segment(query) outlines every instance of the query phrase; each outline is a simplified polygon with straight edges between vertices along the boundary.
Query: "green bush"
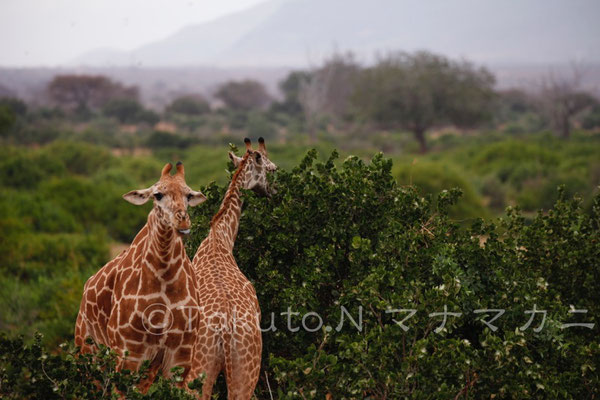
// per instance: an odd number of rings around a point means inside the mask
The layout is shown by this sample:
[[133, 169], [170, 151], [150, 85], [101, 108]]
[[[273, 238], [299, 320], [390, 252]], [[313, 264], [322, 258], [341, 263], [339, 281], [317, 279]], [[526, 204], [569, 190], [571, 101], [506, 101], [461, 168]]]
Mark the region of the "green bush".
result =
[[133, 123], [137, 122], [139, 114], [144, 111], [142, 104], [136, 100], [127, 98], [114, 98], [105, 103], [102, 108], [102, 113], [108, 117], [116, 118], [120, 123]]
[[121, 159], [111, 156], [105, 148], [82, 144], [58, 142], [38, 149], [27, 149], [7, 146], [0, 149], [0, 183], [3, 187], [0, 193], [0, 271], [2, 275], [0, 282], [0, 329], [15, 333], [21, 333], [30, 337], [36, 329], [43, 331], [49, 344], [71, 337], [84, 282], [109, 259], [109, 240], [130, 241], [146, 220], [148, 207], [134, 207], [120, 198], [122, 194], [136, 187], [143, 187], [150, 178], [153, 184], [161, 165], [153, 160], [131, 158]]
[[[115, 172], [117, 173], [126, 175], [126, 177], [120, 177], [118, 180], [124, 184], [126, 179], [131, 179], [137, 184], [147, 185], [148, 186], [154, 184], [157, 179], [157, 171], [160, 171], [164, 165], [161, 161], [148, 157], [122, 157], [114, 160], [112, 167], [122, 172]], [[127, 180], [127, 184], [129, 184], [130, 180]], [[128, 190], [132, 190], [130, 187]]]
[[[600, 305], [600, 195], [586, 212], [577, 199], [568, 200], [564, 188], [552, 208], [526, 222], [517, 209], [509, 209], [505, 217], [489, 223], [477, 218], [470, 226], [460, 226], [450, 216], [460, 203], [461, 190], [446, 186], [463, 183], [459, 180], [448, 180], [440, 194], [423, 197], [416, 187], [399, 185], [394, 178], [391, 162], [378, 154], [368, 164], [351, 155], [336, 167], [336, 152], [324, 162], [316, 162], [317, 152], [311, 151], [293, 170], [279, 169], [273, 179], [278, 192], [267, 200], [247, 191], [234, 253], [240, 267], [255, 286], [262, 311], [261, 327], [268, 328], [273, 320], [277, 330], [263, 332], [263, 363], [256, 398], [323, 398], [329, 393], [335, 398], [458, 398], [469, 395], [475, 398], [594, 398], [600, 395], [600, 346], [597, 339]], [[95, 381], [107, 382], [109, 392], [130, 387], [137, 375], [115, 373], [111, 353], [101, 352], [96, 360], [78, 356], [69, 349], [48, 355], [37, 340], [30, 347], [18, 340], [0, 339], [0, 396], [8, 398], [101, 398]], [[5, 314], [19, 316], [26, 323], [48, 331], [54, 336], [73, 326], [78, 298], [87, 267], [68, 268], [69, 273], [55, 276], [44, 274], [28, 288], [3, 277], [0, 286], [8, 288], [0, 309], [7, 310], [24, 295], [23, 308]], [[202, 189], [209, 199], [193, 211], [193, 230], [186, 246], [191, 256], [207, 233], [210, 219], [218, 209], [226, 187], [214, 183]], [[300, 315], [290, 315], [291, 326], [300, 327], [307, 312], [317, 312], [324, 325], [313, 332], [303, 329], [293, 333], [286, 327], [288, 306]], [[27, 244], [32, 250], [51, 245], [58, 256], [52, 262], [71, 257], [82, 262], [92, 256], [69, 256], [69, 249], [60, 238], [53, 244], [41, 235], [42, 244]], [[162, 379], [148, 396], [155, 398], [178, 398], [184, 394]], [[536, 332], [542, 320], [539, 314], [528, 329], [518, 329], [527, 323], [534, 306], [547, 312], [544, 327]], [[503, 309], [507, 311], [493, 323], [495, 331], [485, 326], [495, 313], [474, 313], [479, 309]], [[448, 317], [444, 329], [437, 331], [443, 318], [429, 315], [445, 309], [463, 314]], [[40, 185], [42, 189], [87, 187], [82, 181], [62, 186], [51, 182]], [[23, 228], [18, 220], [0, 219], [10, 233]], [[562, 323], [596, 323], [593, 329], [578, 327], [561, 329]], [[409, 315], [397, 309], [411, 309], [417, 312], [405, 322], [406, 330], [396, 324]], [[272, 147], [274, 162], [290, 163]], [[311, 328], [319, 324], [317, 317], [308, 315], [305, 322]], [[79, 218], [81, 210], [55, 200]], [[0, 319], [3, 329], [17, 323], [16, 319]], [[97, 252], [81, 243], [76, 253]], [[439, 179], [444, 169], [434, 167], [431, 174]], [[63, 311], [51, 310], [57, 304], [66, 305]], [[28, 298], [24, 292], [39, 283]], [[342, 305], [361, 330], [351, 323]], [[204, 156], [197, 148], [197, 158], [199, 163]], [[126, 396], [142, 398], [132, 390]], [[28, 313], [38, 304], [37, 315]], [[96, 179], [109, 180], [112, 173]], [[38, 253], [30, 251], [32, 263]], [[343, 314], [344, 326], [337, 328]], [[587, 309], [586, 314], [571, 311]]]
[[589, 189], [589, 183], [582, 174], [572, 173], [556, 173], [544, 179], [539, 178], [525, 181], [521, 190], [518, 194], [516, 200], [522, 209], [528, 211], [533, 211], [540, 208], [545, 209], [551, 208], [557, 199], [556, 187], [563, 186], [566, 194], [571, 197], [577, 195], [585, 194]]
[[255, 112], [251, 112], [249, 115], [247, 125], [247, 133], [249, 137], [257, 138], [262, 136], [268, 141], [275, 138], [277, 133], [274, 126], [268, 119], [264, 113]]
[[[582, 211], [577, 200], [566, 200], [564, 193], [550, 213], [538, 215], [528, 227], [515, 209], [496, 224], [478, 220], [469, 228], [461, 228], [447, 217], [461, 192], [457, 190], [443, 191], [434, 199], [421, 197], [414, 187], [398, 186], [392, 176], [390, 162], [377, 155], [369, 165], [352, 156], [338, 169], [332, 160], [314, 164], [315, 153], [310, 153], [295, 170], [278, 172], [275, 181], [278, 191], [270, 201], [247, 193], [234, 253], [240, 267], [255, 285], [262, 311], [262, 328], [270, 327], [272, 317], [278, 330], [263, 333], [263, 376], [269, 376], [271, 389], [277, 398], [324, 398], [328, 392], [335, 398], [454, 398], [467, 392], [476, 398], [590, 398], [599, 395], [600, 348], [596, 339], [599, 310], [600, 196], [590, 215]], [[209, 221], [218, 208], [225, 188], [214, 185], [204, 188], [209, 200], [194, 211], [194, 230], [187, 247], [191, 256], [206, 234]], [[285, 317], [280, 315], [290, 307], [301, 314], [291, 316], [292, 326], [300, 326], [303, 315], [314, 310], [325, 322], [315, 332], [287, 330]], [[540, 322], [540, 316], [528, 330], [522, 331], [534, 304], [541, 310], [548, 310], [544, 330], [533, 332]], [[474, 309], [506, 309], [506, 313], [494, 323], [499, 329], [494, 332], [483, 324], [495, 314], [475, 314]], [[346, 319], [343, 329], [337, 331], [343, 305], [357, 322], [360, 306], [363, 310], [361, 332]], [[463, 315], [449, 318], [442, 332], [435, 332], [442, 319], [428, 316], [445, 308]], [[408, 332], [396, 325], [407, 313], [385, 313], [389, 309], [416, 309], [416, 314], [407, 322]], [[562, 322], [597, 323], [593, 331], [582, 327], [560, 329]], [[270, 398], [266, 379], [259, 380], [257, 398]], [[570, 304], [576, 309], [588, 309], [588, 314], [569, 314]], [[316, 318], [307, 320], [310, 327], [318, 325]]]
[[148, 125], [153, 126], [160, 121], [160, 115], [156, 112], [152, 110], [148, 109], [144, 109], [139, 112], [135, 115], [136, 122], [140, 123], [144, 123]]
[[172, 103], [167, 106], [165, 111], [169, 113], [177, 114], [181, 114], [191, 116], [201, 115], [210, 112], [210, 106], [207, 100], [200, 95], [187, 95], [176, 98]]
[[550, 168], [552, 168], [560, 162], [560, 158], [551, 150], [535, 144], [525, 143], [518, 141], [505, 141], [490, 145], [478, 152], [478, 155], [469, 163], [481, 173], [487, 173], [494, 171], [497, 177], [503, 182], [509, 182], [514, 185], [521, 185], [524, 181], [544, 174]]
[[13, 143], [24, 145], [39, 144], [41, 145], [50, 143], [61, 138], [64, 138], [65, 134], [57, 124], [52, 121], [40, 121], [33, 124], [23, 126], [18, 129], [14, 129], [11, 135], [10, 139]]
[[16, 123], [16, 116], [14, 112], [10, 107], [6, 105], [0, 104], [0, 137], [4, 137]]
[[[30, 345], [25, 344], [22, 339], [9, 339], [0, 335], [0, 396], [5, 399], [89, 399], [117, 399], [121, 393], [125, 398], [134, 400], [165, 399], [178, 399], [191, 400], [195, 398], [191, 393], [174, 385], [182, 381], [182, 368], [174, 369], [174, 376], [169, 380], [159, 377], [144, 396], [134, 387], [145, 375], [149, 366], [149, 362], [143, 365], [139, 372], [123, 371], [116, 371], [117, 357], [115, 353], [100, 344], [97, 354], [80, 355], [76, 348], [63, 344], [59, 353], [51, 353], [43, 348], [41, 335], [36, 335], [34, 343]], [[197, 381], [190, 384], [193, 388], [201, 387], [201, 382]], [[199, 392], [193, 392], [196, 396]]]
[[32, 231], [49, 232], [77, 232], [82, 230], [74, 216], [57, 203], [45, 198], [39, 193], [6, 189], [0, 194], [0, 218], [18, 218], [29, 227]]
[[[440, 146], [441, 138], [433, 144], [434, 149], [442, 147], [441, 153], [430, 154], [420, 159], [450, 166], [447, 169], [469, 172], [460, 174], [483, 196], [485, 205], [495, 213], [502, 212], [506, 206], [517, 204], [527, 211], [533, 211], [541, 208], [548, 209], [553, 205], [556, 199], [556, 187], [564, 184], [568, 195], [576, 194], [582, 196], [588, 209], [600, 183], [599, 175], [595, 173], [598, 155], [600, 151], [599, 136], [576, 132], [570, 141], [564, 141], [548, 133], [530, 134], [515, 138], [509, 138], [492, 132], [472, 137], [463, 137], [455, 136], [451, 142], [444, 139], [444, 144]], [[407, 157], [402, 157], [400, 161], [407, 162]]]
[[600, 128], [600, 105], [595, 105], [587, 112], [583, 119], [582, 123], [582, 127], [586, 129], [596, 129]]
[[85, 268], [81, 271], [73, 270], [71, 264], [66, 266], [67, 271], [61, 271], [65, 264], [54, 264], [51, 271], [44, 271], [53, 275], [46, 276], [40, 275], [24, 281], [15, 279], [11, 276], [0, 278], [0, 283], [3, 288], [3, 292], [0, 296], [0, 306], [2, 310], [0, 314], [0, 328], [13, 334], [22, 334], [29, 338], [37, 331], [43, 331], [46, 344], [54, 347], [67, 338], [71, 338], [74, 331], [74, 324], [81, 300], [83, 285], [96, 269]]
[[45, 174], [44, 170], [31, 159], [30, 157], [18, 155], [18, 156], [5, 159], [1, 161], [0, 168], [3, 172], [0, 178], [2, 179], [1, 184], [3, 186], [18, 188], [25, 188], [32, 189], [44, 178]]
[[400, 165], [394, 168], [394, 175], [397, 179], [398, 183], [402, 185], [414, 185], [422, 195], [435, 195], [443, 190], [457, 187], [461, 188], [463, 195], [462, 200], [452, 207], [449, 214], [455, 218], [464, 219], [480, 218], [486, 216], [486, 211], [483, 207], [481, 198], [466, 178], [457, 172], [452, 167], [440, 163], [424, 162], [420, 162], [409, 165]]
[[48, 158], [56, 158], [61, 161], [69, 172], [73, 174], [89, 176], [97, 172], [98, 170], [107, 166], [112, 158], [108, 149], [103, 147], [83, 143], [63, 142], [54, 142], [43, 149]]
[[20, 333], [29, 337], [37, 330], [43, 331], [49, 344], [56, 344], [66, 338], [72, 337], [74, 323], [80, 302], [84, 283], [96, 270], [108, 260], [108, 245], [104, 231], [81, 234], [34, 233], [25, 231], [5, 232], [4, 241], [10, 251], [3, 252], [0, 258], [0, 270], [2, 274], [0, 281], [0, 329], [13, 333]]
[[0, 107], [8, 107], [16, 116], [22, 117], [26, 115], [28, 107], [26, 103], [20, 99], [15, 97], [2, 97], [0, 100]]
[[178, 148], [183, 149], [188, 147], [197, 142], [194, 138], [165, 132], [157, 131], [150, 135], [146, 141], [146, 145], [151, 148], [155, 149], [166, 148]]
[[496, 210], [503, 210], [506, 204], [505, 189], [500, 181], [496, 177], [492, 175], [487, 177], [483, 179], [481, 190], [482, 195], [487, 199], [487, 204], [491, 209]]

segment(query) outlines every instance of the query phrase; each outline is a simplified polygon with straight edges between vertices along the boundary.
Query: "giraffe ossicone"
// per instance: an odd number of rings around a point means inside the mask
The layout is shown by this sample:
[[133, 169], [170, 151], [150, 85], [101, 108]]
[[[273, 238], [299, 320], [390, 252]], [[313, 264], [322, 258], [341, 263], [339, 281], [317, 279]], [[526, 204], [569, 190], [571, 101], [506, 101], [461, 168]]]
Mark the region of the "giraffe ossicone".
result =
[[175, 175], [170, 174], [173, 166], [169, 163], [164, 166], [159, 181], [148, 188], [126, 193], [123, 198], [132, 204], [141, 205], [153, 199], [153, 207], [144, 226], [138, 233], [129, 247], [105, 265], [86, 282], [75, 329], [75, 342], [83, 353], [94, 352], [94, 347], [86, 341], [88, 337], [115, 350], [119, 356], [118, 369], [137, 370], [144, 360], [151, 360], [147, 379], [139, 385], [140, 390], [146, 391], [159, 370], [169, 377], [174, 366], [184, 367], [184, 378], [189, 373], [194, 351], [196, 329], [199, 318], [197, 291], [192, 265], [185, 251], [182, 237], [190, 231], [190, 219], [186, 208], [202, 203], [206, 198], [201, 192], [190, 189], [185, 180], [184, 164], [177, 162]]
[[214, 383], [221, 372], [225, 373], [229, 399], [251, 399], [260, 373], [262, 342], [260, 326], [260, 309], [255, 289], [239, 268], [233, 256], [233, 249], [238, 230], [242, 204], [240, 189], [250, 189], [260, 195], [270, 196], [273, 191], [268, 182], [267, 175], [277, 169], [276, 165], [269, 160], [264, 140], [260, 137], [258, 149], [253, 151], [250, 140], [245, 138], [246, 150], [243, 156], [239, 157], [230, 152], [229, 156], [236, 168], [219, 210], [212, 219], [209, 233], [198, 249], [192, 263], [196, 277], [199, 303], [202, 309], [197, 329], [196, 344], [192, 368], [187, 380], [192, 380], [202, 373], [206, 374], [202, 392], [202, 399], [210, 399]]

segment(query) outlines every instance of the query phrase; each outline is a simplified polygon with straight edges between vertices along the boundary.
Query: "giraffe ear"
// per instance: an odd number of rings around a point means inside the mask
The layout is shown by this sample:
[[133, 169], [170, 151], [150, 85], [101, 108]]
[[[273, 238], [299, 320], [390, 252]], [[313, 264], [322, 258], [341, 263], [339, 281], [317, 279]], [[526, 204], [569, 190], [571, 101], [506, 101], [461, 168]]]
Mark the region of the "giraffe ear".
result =
[[151, 196], [152, 188], [145, 189], [139, 190], [134, 190], [127, 193], [122, 196], [127, 201], [135, 205], [141, 205], [147, 202]]
[[188, 195], [188, 206], [193, 207], [202, 203], [206, 200], [206, 196], [199, 191], [191, 191]]
[[242, 160], [242, 158], [237, 156], [231, 152], [229, 152], [229, 157], [233, 163], [236, 168], [238, 167]]

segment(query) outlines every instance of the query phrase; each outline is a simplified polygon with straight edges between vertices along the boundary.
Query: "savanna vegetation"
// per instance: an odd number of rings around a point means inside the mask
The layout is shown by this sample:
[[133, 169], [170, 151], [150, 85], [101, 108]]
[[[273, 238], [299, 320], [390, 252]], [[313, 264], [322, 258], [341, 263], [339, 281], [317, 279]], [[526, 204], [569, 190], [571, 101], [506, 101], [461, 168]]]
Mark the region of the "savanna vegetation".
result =
[[[337, 398], [444, 398], [463, 395], [508, 398], [592, 398], [598, 395], [600, 349], [596, 337], [598, 311], [600, 196], [595, 197], [591, 210], [585, 211], [578, 200], [569, 199], [562, 188], [553, 208], [528, 220], [512, 207], [502, 219], [487, 222], [477, 217], [464, 228], [448, 214], [460, 201], [461, 189], [444, 190], [436, 196], [421, 196], [415, 187], [398, 185], [392, 174], [392, 162], [377, 154], [368, 164], [353, 155], [336, 168], [336, 152], [327, 161], [315, 164], [316, 152], [311, 150], [295, 168], [276, 173], [277, 192], [270, 200], [248, 193], [234, 253], [245, 274], [254, 282], [263, 313], [264, 344], [263, 371], [257, 392], [257, 398], [316, 398], [330, 394]], [[37, 338], [33, 345], [2, 338], [2, 395], [20, 397], [69, 398], [83, 394], [96, 397], [109, 396], [112, 390], [128, 388], [140, 377], [115, 372], [110, 354], [103, 350], [99, 364], [102, 374], [88, 357], [81, 358], [66, 348], [50, 356]], [[209, 200], [194, 212], [194, 228], [187, 247], [191, 254], [206, 234], [209, 220], [219, 206], [226, 185], [212, 184], [202, 188]], [[178, 396], [176, 387], [160, 379], [151, 391], [155, 398], [172, 398]], [[95, 385], [77, 383], [81, 376], [102, 381], [103, 395]], [[497, 322], [486, 326], [498, 308], [506, 311]], [[440, 311], [454, 312], [443, 325]], [[569, 323], [594, 324], [587, 327], [564, 325]], [[56, 307], [56, 297], [46, 301]], [[144, 398], [132, 391], [130, 398]]]
[[[164, 110], [150, 110], [141, 101], [138, 90], [100, 76], [61, 76], [49, 83], [44, 104], [31, 105], [14, 98], [0, 99], [0, 331], [0, 396], [10, 398], [110, 398], [118, 388], [132, 398], [175, 398], [184, 394], [165, 379], [156, 382], [147, 397], [128, 389], [140, 375], [114, 371], [114, 355], [104, 349], [96, 361], [78, 357], [70, 342], [84, 281], [128, 243], [144, 223], [150, 206], [133, 207], [120, 198], [125, 192], [154, 184], [164, 162], [184, 160], [188, 185], [207, 194], [209, 200], [194, 211], [194, 228], [187, 243], [190, 256], [203, 238], [222, 197], [233, 165], [227, 165], [228, 143], [240, 143], [243, 136], [266, 137], [271, 158], [280, 168], [273, 178], [279, 190], [269, 201], [248, 193], [235, 251], [239, 264], [256, 287], [263, 314], [263, 329], [273, 321], [278, 330], [264, 333], [263, 369], [256, 394], [258, 398], [359, 398], [598, 398], [600, 354], [597, 337], [599, 311], [600, 147], [599, 102], [576, 85], [575, 80], [546, 80], [543, 95], [517, 89], [497, 92], [487, 70], [427, 53], [391, 54], [368, 68], [357, 64], [351, 56], [337, 55], [313, 70], [292, 72], [281, 84], [279, 97], [269, 93], [256, 81], [224, 83], [213, 95], [197, 93], [178, 94]], [[315, 332], [287, 330], [287, 307], [300, 314], [289, 315], [292, 326], [301, 326], [305, 313], [316, 311], [324, 322], [311, 314], [303, 322]], [[547, 313], [544, 327], [539, 333], [540, 313], [528, 329], [522, 330], [534, 305]], [[493, 315], [473, 313], [485, 309], [506, 309], [493, 330], [484, 324]], [[445, 329], [436, 332], [444, 306], [461, 317], [448, 316]], [[417, 310], [403, 328], [396, 323], [408, 315], [393, 309]], [[561, 328], [561, 323], [596, 323], [593, 329], [582, 327]], [[337, 331], [343, 305], [347, 311], [343, 328]], [[347, 317], [357, 321], [363, 315], [360, 331]]]

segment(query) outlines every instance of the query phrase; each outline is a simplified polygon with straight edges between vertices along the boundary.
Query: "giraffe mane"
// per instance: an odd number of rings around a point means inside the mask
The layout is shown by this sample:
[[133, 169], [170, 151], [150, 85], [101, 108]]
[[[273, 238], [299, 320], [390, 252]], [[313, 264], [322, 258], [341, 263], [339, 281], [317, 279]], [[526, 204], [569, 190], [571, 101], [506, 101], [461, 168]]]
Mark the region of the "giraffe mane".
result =
[[227, 209], [226, 205], [230, 202], [233, 195], [231, 188], [236, 184], [238, 180], [242, 170], [244, 170], [250, 156], [250, 152], [247, 151], [243, 157], [238, 167], [233, 176], [228, 189], [225, 197], [218, 212], [212, 217], [210, 224], [211, 228], [218, 219], [225, 211]]

